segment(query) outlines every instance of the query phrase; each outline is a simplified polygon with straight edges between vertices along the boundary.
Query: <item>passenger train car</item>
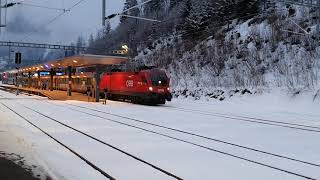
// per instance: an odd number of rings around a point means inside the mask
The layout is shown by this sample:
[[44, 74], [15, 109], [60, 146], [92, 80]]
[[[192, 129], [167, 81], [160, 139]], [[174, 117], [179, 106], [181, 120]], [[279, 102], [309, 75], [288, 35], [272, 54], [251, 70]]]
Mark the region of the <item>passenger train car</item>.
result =
[[[164, 104], [168, 101], [171, 101], [172, 97], [169, 86], [170, 80], [164, 71], [156, 68], [152, 68], [148, 69], [144, 69], [137, 71], [127, 72], [119, 70], [103, 73], [100, 78], [100, 93], [103, 97], [103, 92], [107, 89], [108, 99], [125, 101], [129, 100], [134, 103], [147, 104]], [[17, 81], [24, 86], [30, 86], [41, 89], [49, 89], [50, 76], [50, 72], [40, 72], [42, 73], [24, 74], [17, 75]], [[94, 79], [94, 72], [74, 72], [72, 76], [72, 91], [83, 93], [85, 93], [89, 90], [92, 92], [96, 83]], [[56, 72], [53, 79], [53, 90], [68, 90], [68, 78], [65, 72]], [[15, 84], [16, 73], [4, 73], [2, 77], [4, 84]]]
[[16, 72], [14, 71], [10, 72], [6, 72], [2, 73], [2, 77], [1, 78], [3, 84], [14, 85], [16, 80]]

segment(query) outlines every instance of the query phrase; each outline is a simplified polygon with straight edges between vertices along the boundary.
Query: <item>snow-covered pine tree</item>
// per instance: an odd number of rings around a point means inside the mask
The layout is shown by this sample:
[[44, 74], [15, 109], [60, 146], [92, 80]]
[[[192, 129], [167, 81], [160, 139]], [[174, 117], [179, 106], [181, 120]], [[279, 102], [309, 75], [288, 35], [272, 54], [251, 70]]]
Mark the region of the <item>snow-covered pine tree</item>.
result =
[[222, 18], [222, 24], [226, 24], [227, 20], [238, 19], [246, 19], [251, 18], [250, 15], [253, 15], [259, 12], [259, 1], [255, 0], [218, 0], [214, 3], [216, 4], [214, 10], [217, 16]]
[[82, 52], [78, 49], [81, 47], [85, 47], [86, 46], [86, 42], [84, 38], [81, 36], [79, 36], [76, 43], [76, 47], [79, 47], [76, 49], [76, 53], [79, 54]]
[[163, 17], [161, 17], [165, 12], [165, 8], [166, 0], [154, 0], [146, 4], [144, 10], [144, 14], [148, 17], [158, 19]]
[[111, 25], [109, 21], [107, 21], [105, 26], [103, 27], [102, 34], [103, 37], [101, 38], [106, 38], [110, 35], [111, 31]]
[[177, 25], [176, 26], [176, 30], [180, 32], [183, 31], [185, 22], [185, 20], [188, 16], [189, 17], [191, 9], [192, 9], [192, 0], [184, 0], [180, 6], [181, 8], [177, 11], [179, 20]]
[[197, 2], [193, 1], [191, 5], [191, 9], [189, 10], [188, 15], [185, 19], [181, 32], [182, 33], [182, 37], [186, 39], [196, 39], [200, 36], [207, 33], [206, 29], [208, 29], [209, 21], [211, 15], [208, 10], [208, 5], [207, 1], [199, 1]]
[[[179, 0], [168, 0], [170, 1], [169, 4], [170, 9], [174, 8], [177, 4], [178, 4]], [[180, 0], [180, 1], [181, 1], [182, 0]]]
[[88, 46], [91, 47], [93, 46], [95, 40], [94, 39], [93, 34], [90, 34], [88, 41]]
[[[134, 6], [138, 5], [138, 4], [137, 0], [126, 0], [126, 2], [125, 2], [123, 10], [126, 10]], [[139, 16], [140, 12], [140, 9], [138, 8], [133, 8], [135, 9], [131, 9], [131, 10], [124, 13], [126, 15], [135, 16]], [[128, 17], [123, 16], [120, 18], [120, 22], [122, 23], [125, 23], [127, 21]]]

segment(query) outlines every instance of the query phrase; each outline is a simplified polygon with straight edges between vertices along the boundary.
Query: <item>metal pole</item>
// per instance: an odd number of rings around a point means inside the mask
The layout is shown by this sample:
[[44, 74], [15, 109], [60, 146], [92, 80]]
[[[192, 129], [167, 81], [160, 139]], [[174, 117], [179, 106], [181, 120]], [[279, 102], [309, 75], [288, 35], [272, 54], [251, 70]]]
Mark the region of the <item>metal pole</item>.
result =
[[102, 25], [105, 26], [106, 25], [106, 21], [105, 23], [106, 19], [105, 21], [106, 15], [106, 0], [102, 0]]
[[70, 66], [69, 65], [67, 69], [68, 75], [68, 83], [67, 96], [72, 96], [72, 67]]
[[32, 80], [31, 73], [29, 70], [28, 75], [28, 87], [31, 88], [32, 84]]
[[8, 56], [10, 62], [11, 60], [11, 46], [9, 46], [9, 53]]
[[0, 0], [0, 35], [1, 33], [2, 19], [2, 0]]
[[96, 94], [95, 101], [98, 102], [100, 101], [100, 79], [101, 81], [100, 76], [101, 72], [101, 68], [98, 64], [96, 67], [95, 81], [96, 81], [95, 93], [96, 91], [95, 96]]
[[317, 35], [319, 38], [320, 30], [320, 9], [319, 4], [320, 6], [320, 0], [318, 0], [318, 4], [316, 5], [318, 5], [317, 12], [317, 17], [318, 15], [317, 20], [317, 27], [316, 25], [317, 31]]
[[[7, 9], [9, 8], [5, 8], [5, 20], [4, 27], [6, 27], [7, 23]], [[6, 4], [8, 4], [7, 0], [6, 0]]]
[[40, 74], [41, 76], [40, 71], [37, 71], [38, 76], [37, 81], [38, 79], [38, 87], [36, 88], [42, 89], [41, 84], [42, 86], [41, 82], [41, 78]]
[[53, 91], [53, 86], [54, 74], [54, 70], [52, 67], [50, 70], [50, 91]]

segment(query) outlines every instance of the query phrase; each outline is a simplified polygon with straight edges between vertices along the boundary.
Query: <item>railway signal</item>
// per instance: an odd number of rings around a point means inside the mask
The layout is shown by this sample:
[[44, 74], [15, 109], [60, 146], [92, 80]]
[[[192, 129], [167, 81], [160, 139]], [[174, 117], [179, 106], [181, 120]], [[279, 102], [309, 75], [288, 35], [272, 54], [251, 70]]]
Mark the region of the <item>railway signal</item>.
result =
[[18, 51], [15, 55], [15, 64], [21, 64], [22, 58], [22, 54], [19, 52]]

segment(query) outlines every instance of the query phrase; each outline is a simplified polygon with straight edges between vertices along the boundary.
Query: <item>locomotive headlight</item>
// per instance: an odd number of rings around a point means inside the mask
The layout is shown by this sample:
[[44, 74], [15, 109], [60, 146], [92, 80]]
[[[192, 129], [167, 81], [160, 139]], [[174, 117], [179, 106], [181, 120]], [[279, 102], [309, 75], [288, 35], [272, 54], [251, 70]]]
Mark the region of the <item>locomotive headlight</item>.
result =
[[153, 87], [149, 87], [149, 91], [153, 91]]

